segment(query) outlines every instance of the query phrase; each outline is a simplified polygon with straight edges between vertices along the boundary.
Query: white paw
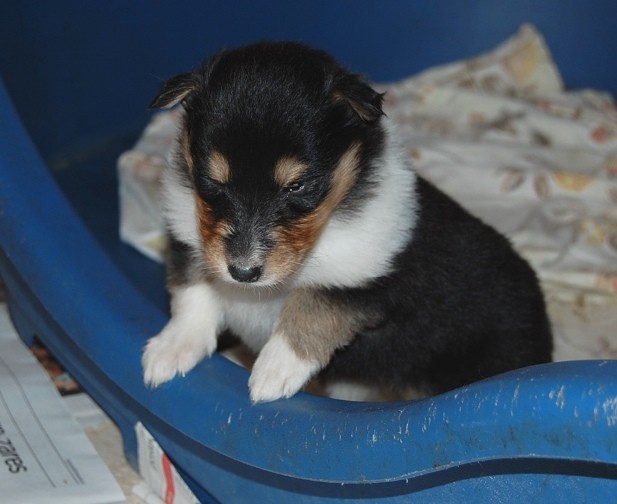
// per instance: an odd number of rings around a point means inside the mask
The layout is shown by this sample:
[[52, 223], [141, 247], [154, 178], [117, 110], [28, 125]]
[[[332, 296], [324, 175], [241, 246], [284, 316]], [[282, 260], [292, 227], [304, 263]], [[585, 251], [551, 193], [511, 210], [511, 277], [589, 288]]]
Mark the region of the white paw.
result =
[[321, 367], [318, 361], [299, 358], [283, 337], [275, 334], [262, 349], [254, 365], [249, 381], [250, 396], [253, 403], [266, 402], [282, 398], [288, 398], [298, 392]]
[[187, 328], [172, 319], [160, 334], [149, 340], [144, 350], [142, 361], [144, 372], [144, 381], [147, 386], [156, 387], [172, 378], [177, 374], [184, 376], [203, 358], [212, 354], [216, 348], [216, 336], [212, 331], [210, 335], [198, 332], [191, 334], [186, 333]]
[[221, 311], [215, 294], [210, 286], [205, 283], [176, 287], [172, 295], [172, 318], [160, 333], [149, 340], [144, 350], [142, 361], [144, 372], [144, 381], [148, 386], [155, 387], [171, 379], [177, 374], [183, 376], [191, 370], [201, 359], [212, 354], [216, 348], [218, 327], [221, 319]]

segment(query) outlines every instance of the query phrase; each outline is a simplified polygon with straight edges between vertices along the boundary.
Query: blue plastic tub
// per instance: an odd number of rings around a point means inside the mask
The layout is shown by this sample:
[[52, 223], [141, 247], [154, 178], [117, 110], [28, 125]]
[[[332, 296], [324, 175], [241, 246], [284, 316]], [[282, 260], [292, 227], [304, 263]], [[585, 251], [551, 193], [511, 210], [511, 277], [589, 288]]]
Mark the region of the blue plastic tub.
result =
[[159, 88], [160, 79], [188, 69], [222, 46], [234, 46], [259, 39], [299, 39], [328, 50], [352, 69], [380, 81], [394, 80], [431, 66], [481, 52], [513, 34], [522, 22], [533, 22], [546, 37], [568, 86], [617, 90], [617, 4], [613, 0], [500, 2], [495, 0], [430, 2], [369, 0], [134, 2], [55, 1], [2, 2], [0, 13], [0, 273], [6, 282], [13, 319], [26, 342], [38, 335], [122, 429], [128, 460], [136, 462], [135, 422], [141, 421], [154, 435], [202, 502], [346, 502], [372, 499], [376, 502], [612, 502], [617, 494], [617, 361], [592, 361], [552, 364], [513, 372], [435, 398], [405, 403], [349, 403], [301, 394], [289, 400], [254, 406], [248, 403], [247, 372], [217, 355], [200, 365], [184, 380], [175, 380], [152, 392], [142, 385], [140, 357], [143, 344], [165, 324], [167, 305], [162, 269], [118, 242], [115, 160], [130, 145], [148, 120], [146, 105]]

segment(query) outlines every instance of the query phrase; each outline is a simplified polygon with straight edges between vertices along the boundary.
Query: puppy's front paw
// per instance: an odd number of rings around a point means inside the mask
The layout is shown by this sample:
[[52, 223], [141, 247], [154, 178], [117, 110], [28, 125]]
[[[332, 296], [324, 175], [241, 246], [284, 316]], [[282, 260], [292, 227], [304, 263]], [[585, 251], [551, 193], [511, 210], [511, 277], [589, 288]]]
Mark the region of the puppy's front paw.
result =
[[149, 340], [144, 350], [142, 361], [144, 372], [144, 383], [152, 388], [172, 379], [177, 373], [183, 376], [195, 366], [201, 359], [212, 354], [216, 347], [216, 336], [213, 331], [212, 334], [194, 333], [187, 333], [185, 328], [181, 327], [172, 319], [160, 334]]
[[315, 360], [308, 360], [300, 358], [289, 345], [283, 336], [275, 334], [262, 349], [255, 363], [249, 380], [250, 396], [253, 403], [273, 401], [277, 399], [290, 397], [299, 391], [322, 366]]

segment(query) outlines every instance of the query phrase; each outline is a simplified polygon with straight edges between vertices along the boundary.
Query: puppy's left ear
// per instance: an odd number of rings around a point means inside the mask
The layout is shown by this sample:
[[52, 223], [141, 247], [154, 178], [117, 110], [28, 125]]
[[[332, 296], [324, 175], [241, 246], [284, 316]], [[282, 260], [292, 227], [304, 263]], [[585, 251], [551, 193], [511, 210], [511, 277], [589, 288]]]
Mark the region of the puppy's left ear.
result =
[[371, 88], [360, 76], [353, 74], [344, 74], [335, 81], [333, 92], [334, 100], [347, 104], [359, 118], [366, 122], [376, 122], [381, 116], [385, 115], [382, 108], [384, 93], [379, 93]]
[[199, 89], [201, 81], [197, 72], [190, 72], [173, 77], [164, 82], [160, 92], [154, 100], [150, 103], [149, 108], [170, 108], [184, 100]]

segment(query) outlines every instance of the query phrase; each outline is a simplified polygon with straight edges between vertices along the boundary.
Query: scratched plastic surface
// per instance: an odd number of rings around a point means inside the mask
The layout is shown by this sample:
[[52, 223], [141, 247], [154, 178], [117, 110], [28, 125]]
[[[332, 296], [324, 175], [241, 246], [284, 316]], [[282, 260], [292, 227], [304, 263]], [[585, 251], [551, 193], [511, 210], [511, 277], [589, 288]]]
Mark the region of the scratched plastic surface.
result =
[[[381, 80], [395, 79], [428, 66], [477, 52], [512, 34], [522, 21], [535, 21], [548, 39], [568, 84], [616, 90], [617, 68], [605, 62], [617, 60], [614, 26], [617, 4], [606, 2], [521, 2], [502, 11], [497, 2], [478, 2], [473, 10], [459, 2], [442, 2], [442, 10], [398, 2], [300, 2], [292, 13], [283, 2], [228, 2], [225, 11], [214, 2], [194, 2], [182, 12], [162, 4], [70, 2], [64, 8], [27, 1], [16, 7], [0, 6], [0, 69], [5, 85], [0, 86], [0, 270], [7, 284], [13, 317], [24, 340], [39, 336], [122, 428], [127, 458], [135, 463], [134, 423], [139, 419], [153, 433], [203, 502], [348, 502], [352, 501], [441, 503], [448, 502], [611, 502], [617, 494], [617, 361], [592, 361], [553, 364], [520, 370], [424, 401], [379, 404], [342, 402], [301, 394], [289, 400], [251, 407], [247, 399], [247, 372], [215, 355], [181, 380], [174, 380], [153, 393], [143, 387], [139, 360], [144, 341], [161, 328], [166, 319], [162, 272], [125, 253], [112, 233], [116, 228], [103, 201], [116, 198], [104, 166], [81, 173], [93, 159], [115, 159], [122, 144], [112, 139], [129, 138], [148, 120], [143, 108], [160, 84], [155, 76], [167, 76], [191, 66], [208, 51], [258, 38], [300, 38], [331, 50], [349, 66]], [[570, 42], [576, 32], [576, 54]]]

